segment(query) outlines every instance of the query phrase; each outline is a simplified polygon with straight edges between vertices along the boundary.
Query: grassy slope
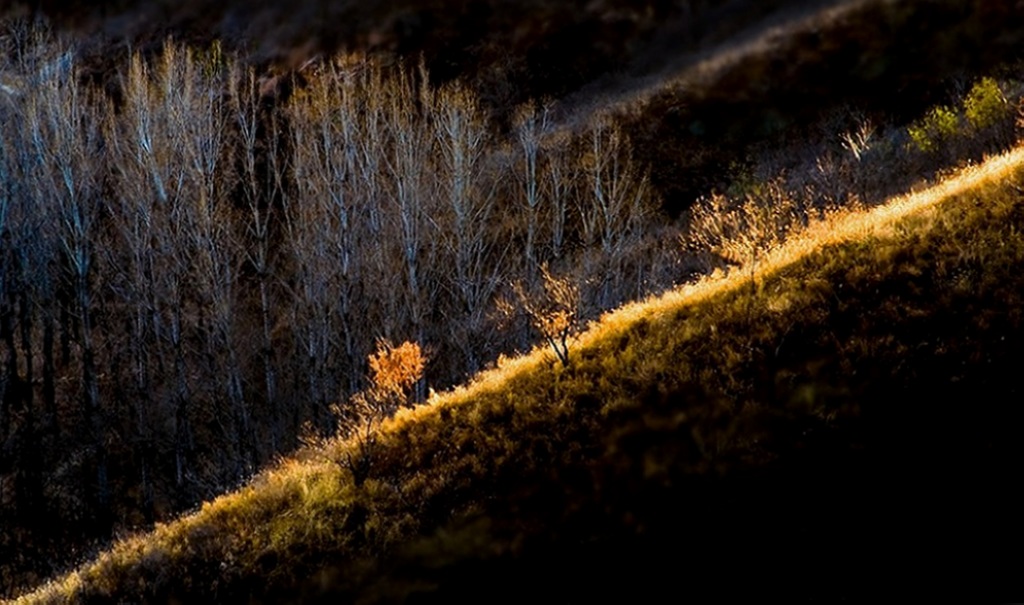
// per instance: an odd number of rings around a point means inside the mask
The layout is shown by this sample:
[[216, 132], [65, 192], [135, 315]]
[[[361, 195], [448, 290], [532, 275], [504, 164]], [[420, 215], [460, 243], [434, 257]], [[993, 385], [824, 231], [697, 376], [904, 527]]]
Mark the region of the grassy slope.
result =
[[200, 512], [120, 544], [77, 572], [23, 599], [24, 603], [195, 600], [240, 601], [325, 600], [452, 602], [486, 599], [507, 602], [532, 597], [577, 601], [614, 595], [651, 596], [664, 587], [685, 595], [728, 599], [763, 594], [807, 598], [941, 595], [1008, 596], [1021, 555], [999, 547], [1024, 539], [1024, 521], [1012, 503], [1013, 484], [1024, 467], [1019, 361], [1024, 358], [1024, 201], [1014, 181], [1024, 180], [1024, 149], [870, 213], [837, 218], [768, 258], [756, 270], [689, 287], [613, 313], [579, 339], [570, 369], [561, 368], [544, 350], [515, 361], [388, 423], [373, 477], [359, 490], [336, 463], [348, 445], [335, 444], [267, 472], [249, 487], [204, 506]]

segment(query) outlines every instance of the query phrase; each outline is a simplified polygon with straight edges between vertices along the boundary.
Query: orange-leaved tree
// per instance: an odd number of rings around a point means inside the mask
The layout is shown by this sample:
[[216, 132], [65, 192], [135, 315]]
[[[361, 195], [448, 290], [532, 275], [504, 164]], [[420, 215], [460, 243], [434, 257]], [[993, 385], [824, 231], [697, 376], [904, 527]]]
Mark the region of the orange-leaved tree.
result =
[[377, 351], [369, 356], [370, 386], [350, 398], [350, 407], [346, 410], [335, 409], [340, 418], [340, 429], [342, 436], [352, 440], [353, 446], [344, 456], [343, 463], [352, 474], [356, 486], [361, 486], [369, 476], [378, 440], [379, 427], [383, 421], [393, 415], [399, 408], [410, 404], [413, 387], [423, 376], [426, 363], [426, 356], [419, 344], [408, 341], [396, 346], [385, 340], [378, 340]]

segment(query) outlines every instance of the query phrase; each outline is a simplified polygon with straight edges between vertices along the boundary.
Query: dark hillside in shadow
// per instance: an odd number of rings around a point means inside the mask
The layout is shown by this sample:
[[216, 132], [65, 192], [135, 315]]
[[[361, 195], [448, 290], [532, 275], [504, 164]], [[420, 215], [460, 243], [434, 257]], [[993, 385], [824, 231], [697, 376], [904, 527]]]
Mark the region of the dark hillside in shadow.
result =
[[517, 105], [533, 100], [555, 100], [565, 125], [586, 124], [594, 113], [613, 113], [626, 120], [668, 210], [676, 215], [703, 194], [726, 187], [746, 162], [764, 149], [793, 145], [841, 121], [851, 107], [877, 122], [904, 122], [942, 101], [966, 81], [1017, 66], [1024, 37], [1024, 12], [1010, 1], [919, 0], [895, 3], [870, 0], [674, 1], [627, 2], [450, 0], [363, 2], [312, 0], [283, 4], [254, 0], [231, 2], [112, 2], [100, 4], [52, 1], [39, 3], [39, 10], [63, 26], [90, 37], [84, 47], [96, 79], [109, 70], [103, 63], [127, 57], [127, 47], [157, 50], [167, 37], [201, 45], [220, 38], [271, 74], [289, 73], [311, 58], [343, 50], [423, 60], [436, 84], [458, 78], [470, 84], [496, 122], [506, 128]]

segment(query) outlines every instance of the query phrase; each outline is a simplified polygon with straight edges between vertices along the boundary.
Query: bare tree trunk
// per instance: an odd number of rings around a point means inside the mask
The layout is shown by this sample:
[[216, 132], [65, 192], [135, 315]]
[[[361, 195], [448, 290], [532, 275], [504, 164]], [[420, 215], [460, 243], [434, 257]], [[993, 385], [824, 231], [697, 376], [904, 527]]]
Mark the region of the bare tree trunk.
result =
[[[433, 104], [429, 107], [437, 146], [439, 189], [446, 206], [432, 211], [432, 223], [438, 226], [446, 246], [446, 270], [442, 272], [455, 299], [453, 313], [448, 316], [448, 322], [454, 325], [448, 330], [465, 357], [463, 372], [470, 375], [481, 369], [483, 353], [492, 347], [484, 341], [486, 312], [499, 286], [503, 281], [502, 266], [507, 246], [499, 247], [491, 236], [496, 180], [489, 177], [484, 154], [490, 143], [486, 124], [474, 98], [468, 90], [454, 85], [444, 88], [435, 95]], [[527, 234], [527, 269], [536, 262], [532, 257], [537, 223], [533, 220]], [[527, 178], [526, 189], [528, 196], [537, 194], [535, 181]], [[531, 210], [538, 210], [535, 202]]]
[[72, 334], [75, 330], [73, 318], [69, 307], [65, 298], [66, 290], [61, 287], [58, 291], [60, 326], [60, 342], [61, 366], [67, 368], [71, 363], [71, 342]]
[[54, 341], [55, 331], [55, 320], [52, 301], [44, 303], [45, 307], [43, 314], [42, 371], [42, 394], [48, 420], [48, 432], [52, 434], [55, 440], [59, 442], [61, 437], [57, 411], [55, 383], [56, 379]]
[[524, 252], [526, 278], [531, 287], [537, 282], [539, 262], [536, 251], [542, 199], [542, 185], [540, 171], [540, 154], [542, 147], [542, 138], [548, 126], [547, 109], [529, 105], [520, 110], [516, 118], [516, 132], [521, 154], [520, 182], [522, 189], [522, 202], [526, 217], [526, 234]]
[[175, 474], [176, 485], [181, 495], [185, 489], [186, 469], [190, 464], [192, 447], [191, 432], [188, 405], [190, 397], [186, 372], [186, 366], [181, 333], [181, 300], [177, 297], [175, 306], [171, 313], [170, 334], [173, 349], [174, 365], [174, 391], [173, 398]]
[[33, 409], [34, 390], [33, 386], [34, 376], [32, 338], [32, 319], [30, 295], [27, 284], [28, 277], [26, 274], [19, 297], [19, 323], [22, 354], [25, 359], [24, 365], [25, 369], [24, 382], [28, 387], [25, 392], [24, 404], [29, 410]]
[[589, 260], [589, 267], [584, 268], [586, 278], [600, 277], [600, 286], [594, 302], [598, 309], [610, 308], [625, 298], [622, 286], [621, 263], [631, 244], [637, 241], [642, 223], [651, 205], [647, 178], [634, 164], [628, 142], [618, 126], [600, 122], [590, 132], [589, 151], [582, 158], [582, 169], [589, 184], [589, 196], [581, 195], [577, 200], [584, 241], [592, 251], [585, 260]]
[[[5, 351], [2, 376], [0, 376], [0, 439], [5, 441], [9, 435], [11, 424], [11, 398], [9, 394], [13, 384], [17, 379], [18, 362], [17, 357], [17, 350], [14, 340], [14, 331], [11, 320], [12, 312], [8, 294], [0, 291], [0, 337], [3, 341]], [[5, 286], [3, 290], [9, 290]], [[4, 262], [1, 258], [0, 262]]]
[[427, 206], [436, 199], [434, 188], [426, 168], [429, 164], [432, 150], [429, 130], [418, 116], [417, 98], [426, 105], [425, 93], [418, 95], [411, 77], [403, 74], [393, 78], [386, 91], [386, 115], [391, 152], [386, 158], [390, 183], [392, 187], [390, 198], [393, 204], [394, 241], [397, 243], [404, 276], [404, 287], [388, 294], [397, 298], [398, 307], [403, 310], [408, 332], [416, 342], [426, 342], [426, 302], [433, 299], [434, 284], [427, 282], [424, 267], [429, 266], [435, 241], [427, 235], [429, 211]]
[[95, 110], [79, 87], [77, 73], [72, 65], [69, 75], [55, 73], [38, 83], [27, 109], [29, 139], [37, 158], [33, 176], [34, 190], [42, 207], [51, 206], [67, 270], [72, 320], [76, 320], [81, 369], [83, 418], [95, 464], [95, 478], [90, 490], [97, 513], [106, 515], [109, 496], [105, 426], [101, 411], [95, 349], [91, 284], [93, 256], [97, 234], [94, 230], [96, 214], [99, 166], [97, 149], [99, 140]]
[[[277, 371], [274, 357], [271, 333], [274, 320], [270, 294], [271, 270], [270, 264], [271, 250], [270, 234], [275, 198], [281, 190], [283, 177], [277, 156], [280, 152], [278, 145], [279, 134], [275, 116], [261, 116], [259, 87], [254, 73], [250, 68], [243, 71], [236, 68], [231, 79], [234, 121], [239, 137], [242, 187], [247, 209], [247, 255], [255, 270], [257, 283], [260, 324], [260, 348], [259, 355], [263, 371], [263, 399], [269, 414], [274, 418], [271, 429], [271, 449], [275, 451], [281, 441], [279, 410], [277, 398]], [[261, 138], [264, 145], [260, 150]]]
[[82, 378], [85, 400], [86, 424], [90, 426], [97, 459], [96, 466], [96, 498], [100, 511], [106, 511], [109, 504], [109, 496], [105, 425], [101, 412], [93, 335], [92, 303], [89, 291], [87, 270], [83, 270], [76, 277], [76, 290], [78, 294], [78, 309], [81, 319], [80, 341], [82, 360]]

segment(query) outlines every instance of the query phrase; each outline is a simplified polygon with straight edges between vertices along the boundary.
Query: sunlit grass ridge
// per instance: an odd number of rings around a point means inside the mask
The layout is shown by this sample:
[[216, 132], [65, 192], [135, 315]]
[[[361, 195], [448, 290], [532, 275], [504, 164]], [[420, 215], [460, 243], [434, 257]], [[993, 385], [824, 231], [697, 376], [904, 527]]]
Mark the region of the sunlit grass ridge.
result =
[[[221, 600], [272, 599], [328, 566], [345, 569], [347, 586], [371, 586], [368, 561], [393, 555], [418, 536], [427, 536], [460, 518], [487, 513], [512, 485], [549, 480], [566, 487], [568, 504], [599, 487], [579, 487], [566, 469], [615, 464], [625, 456], [639, 456], [645, 481], [669, 481], [675, 465], [685, 473], [720, 473], [745, 465], [761, 466], [779, 457], [787, 439], [761, 421], [764, 410], [828, 427], [858, 415], [859, 395], [889, 383], [879, 374], [866, 387], [841, 373], [855, 369], [868, 374], [913, 354], [913, 343], [885, 336], [873, 326], [891, 324], [897, 317], [927, 318], [968, 303], [982, 335], [993, 325], [1018, 328], [1020, 312], [985, 308], [993, 300], [1013, 310], [1024, 249], [1020, 236], [1019, 194], [1014, 183], [1024, 169], [1024, 148], [1017, 148], [869, 211], [835, 213], [758, 258], [756, 265], [738, 268], [607, 314], [576, 339], [567, 368], [546, 348], [501, 363], [461, 388], [431, 396], [427, 404], [400, 411], [382, 426], [382, 446], [367, 482], [358, 489], [339, 462], [354, 444], [335, 440], [278, 464], [241, 490], [204, 505], [201, 510], [145, 535], [129, 538], [76, 571], [17, 602], [84, 602], [92, 598], [132, 601], [195, 597]], [[657, 458], [650, 449], [629, 453], [630, 414], [639, 414], [650, 431], [652, 400], [680, 406], [668, 424], [692, 423], [693, 450], [684, 460]], [[968, 368], [978, 345], [954, 335], [941, 345], [945, 349], [962, 348]], [[829, 334], [831, 324], [851, 315], [877, 319]], [[819, 369], [814, 359], [834, 359], [838, 375]]]
[[934, 185], [893, 199], [884, 205], [863, 212], [839, 211], [823, 220], [815, 221], [805, 230], [790, 238], [778, 248], [768, 251], [751, 266], [735, 268], [726, 275], [718, 274], [680, 287], [666, 294], [644, 301], [632, 303], [604, 316], [601, 321], [580, 337], [581, 345], [586, 345], [613, 332], [617, 327], [645, 317], [669, 312], [683, 305], [703, 302], [714, 296], [749, 286], [751, 279], [763, 280], [812, 254], [819, 253], [824, 247], [874, 236], [883, 236], [892, 232], [900, 220], [915, 214], [934, 210], [935, 206], [988, 184], [997, 184], [1016, 175], [1024, 164], [1024, 147], [1017, 148], [976, 165], [967, 167]]

